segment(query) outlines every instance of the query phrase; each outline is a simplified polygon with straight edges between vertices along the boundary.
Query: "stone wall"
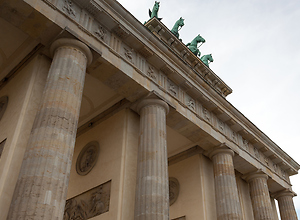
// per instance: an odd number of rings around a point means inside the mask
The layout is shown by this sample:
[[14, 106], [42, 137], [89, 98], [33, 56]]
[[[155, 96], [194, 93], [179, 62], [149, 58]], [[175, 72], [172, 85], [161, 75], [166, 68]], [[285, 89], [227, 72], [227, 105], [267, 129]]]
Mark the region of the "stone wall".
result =
[[0, 97], [4, 96], [8, 96], [8, 104], [5, 112], [0, 122], [0, 143], [6, 138], [6, 141], [0, 160], [0, 219], [6, 219], [6, 217], [19, 173], [20, 167], [23, 160], [24, 151], [25, 151], [33, 122], [41, 98], [50, 64], [50, 60], [44, 56], [36, 56], [34, 59], [18, 72], [16, 76], [4, 87], [0, 91]]

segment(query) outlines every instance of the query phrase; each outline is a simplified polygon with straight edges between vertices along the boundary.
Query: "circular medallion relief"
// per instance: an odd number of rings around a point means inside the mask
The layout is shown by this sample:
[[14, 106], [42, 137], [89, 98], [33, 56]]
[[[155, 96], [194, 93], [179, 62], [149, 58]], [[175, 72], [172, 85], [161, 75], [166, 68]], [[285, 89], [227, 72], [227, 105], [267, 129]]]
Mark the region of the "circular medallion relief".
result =
[[0, 97], [0, 121], [2, 117], [3, 116], [5, 111], [7, 107], [8, 101], [8, 96], [4, 96]]
[[81, 151], [77, 159], [76, 164], [76, 170], [79, 175], [87, 175], [92, 169], [96, 163], [98, 158], [100, 147], [99, 148], [99, 144], [97, 141], [93, 141], [89, 143], [81, 150]]
[[169, 180], [169, 202], [170, 206], [176, 201], [179, 194], [180, 187], [179, 182], [176, 178], [172, 177], [170, 177]]

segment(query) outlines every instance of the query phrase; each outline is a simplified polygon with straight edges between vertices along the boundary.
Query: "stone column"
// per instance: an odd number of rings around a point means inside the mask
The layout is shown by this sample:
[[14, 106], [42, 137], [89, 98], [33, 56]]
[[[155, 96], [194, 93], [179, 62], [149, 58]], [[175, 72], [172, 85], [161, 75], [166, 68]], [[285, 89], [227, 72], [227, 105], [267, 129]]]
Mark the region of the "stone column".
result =
[[91, 52], [85, 44], [73, 39], [59, 39], [53, 43], [50, 50], [54, 56], [49, 72], [47, 82], [43, 93], [43, 97], [34, 122], [26, 151], [12, 201], [9, 214], [8, 219], [40, 219], [38, 220], [62, 219], [63, 215], [74, 148], [81, 101], [87, 63], [88, 64], [92, 61], [92, 56]]
[[135, 220], [169, 220], [169, 197], [168, 174], [168, 165], [166, 137], [166, 116], [169, 110], [168, 106], [164, 101], [156, 99], [145, 99], [138, 104], [138, 111], [140, 115], [140, 129], [139, 140], [137, 180], [136, 190], [135, 213]]
[[272, 204], [271, 203], [269, 191], [267, 183], [268, 176], [265, 174], [261, 172], [256, 172], [246, 176], [245, 179], [249, 182], [250, 192], [250, 196], [251, 198], [254, 215], [255, 220], [274, 220]]
[[288, 190], [279, 191], [281, 192], [276, 193], [275, 197], [278, 201], [279, 208], [280, 212], [281, 220], [298, 220], [296, 212], [293, 201], [293, 197], [297, 195], [294, 192], [287, 189]]
[[213, 162], [214, 175], [215, 185], [216, 203], [217, 209], [217, 220], [242, 220], [242, 214], [239, 199], [236, 180], [234, 169], [233, 160], [234, 152], [230, 149], [224, 144], [220, 146], [213, 150], [209, 155]]

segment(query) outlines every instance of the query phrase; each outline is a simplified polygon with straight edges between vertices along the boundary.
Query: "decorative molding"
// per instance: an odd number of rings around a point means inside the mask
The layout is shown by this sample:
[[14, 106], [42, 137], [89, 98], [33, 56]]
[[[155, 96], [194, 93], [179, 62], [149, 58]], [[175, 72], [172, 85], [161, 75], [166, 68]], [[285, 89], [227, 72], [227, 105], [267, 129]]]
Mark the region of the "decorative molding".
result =
[[147, 73], [147, 75], [151, 78], [156, 81], [157, 79], [157, 74], [156, 74], [153, 66], [149, 66]]
[[94, 32], [95, 36], [99, 39], [103, 41], [104, 41], [107, 35], [107, 30], [103, 28], [103, 25], [102, 27], [99, 23], [97, 27], [97, 28]]
[[174, 83], [170, 80], [168, 78], [167, 82], [168, 86], [167, 84], [167, 91], [171, 93], [170, 94], [176, 97], [178, 97], [179, 87]]
[[95, 165], [98, 159], [100, 150], [99, 143], [96, 141], [91, 141], [93, 142], [89, 142], [81, 151], [77, 159], [76, 164], [76, 170], [79, 175], [83, 176], [88, 174], [92, 169]]
[[70, 0], [64, 0], [64, 4], [62, 10], [63, 8], [63, 11], [67, 13], [67, 14], [71, 16], [76, 17], [76, 13], [74, 9], [72, 8], [73, 6], [73, 2]]
[[87, 191], [77, 196], [67, 200], [66, 202], [63, 220], [68, 220], [83, 219], [81, 220], [89, 219], [109, 211], [109, 207], [111, 188], [111, 181], [107, 182]]
[[125, 47], [124, 48], [124, 54], [127, 60], [130, 60], [128, 61], [133, 62], [133, 52], [134, 50], [133, 49], [129, 49]]

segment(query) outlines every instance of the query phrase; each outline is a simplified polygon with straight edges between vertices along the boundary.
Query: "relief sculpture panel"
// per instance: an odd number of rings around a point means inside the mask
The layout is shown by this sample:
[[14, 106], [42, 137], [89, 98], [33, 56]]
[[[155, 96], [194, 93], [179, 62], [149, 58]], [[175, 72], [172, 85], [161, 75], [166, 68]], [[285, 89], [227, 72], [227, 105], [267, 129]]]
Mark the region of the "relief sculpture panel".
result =
[[111, 181], [109, 181], [81, 194], [66, 201], [64, 216], [63, 220], [84, 220], [89, 219], [101, 214], [109, 211], [109, 206], [111, 186]]

